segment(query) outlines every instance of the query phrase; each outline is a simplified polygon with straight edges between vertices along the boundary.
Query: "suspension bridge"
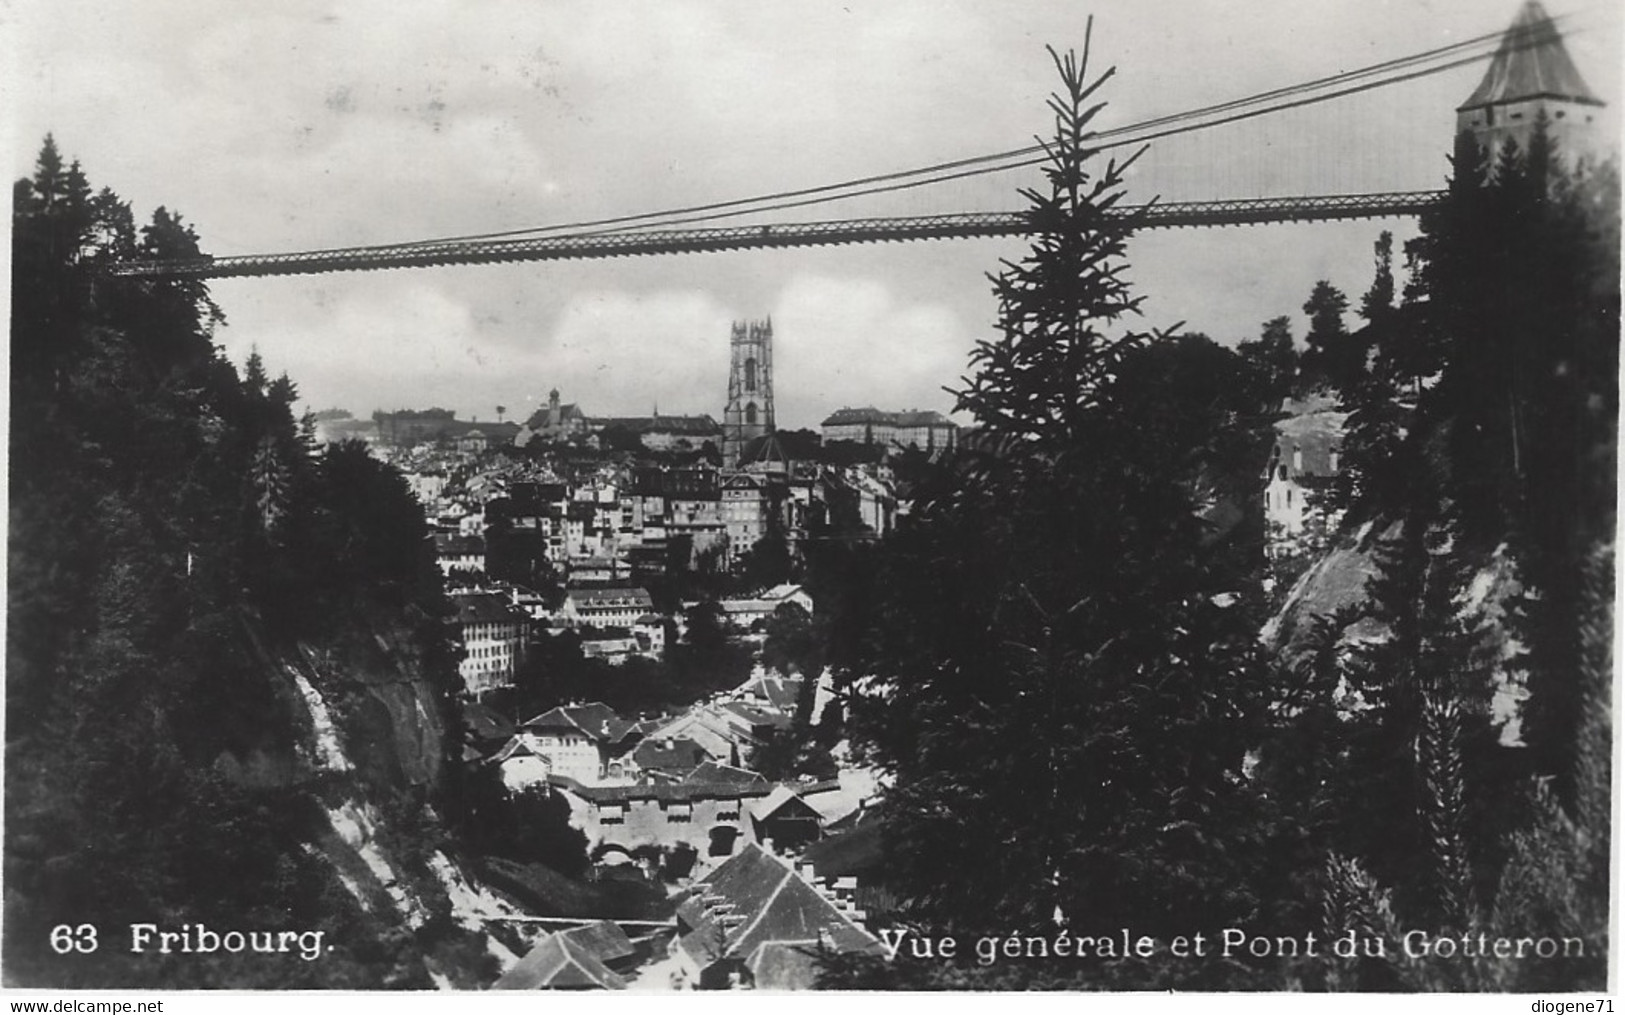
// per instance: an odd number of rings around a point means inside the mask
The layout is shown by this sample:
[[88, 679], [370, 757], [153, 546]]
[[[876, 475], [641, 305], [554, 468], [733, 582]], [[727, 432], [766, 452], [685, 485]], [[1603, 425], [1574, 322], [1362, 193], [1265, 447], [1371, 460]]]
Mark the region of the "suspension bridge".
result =
[[[1602, 104], [1587, 93], [1562, 45], [1563, 32], [1575, 31], [1530, 2], [1512, 27], [1330, 76], [1099, 132], [1090, 141], [1099, 153], [1130, 150], [1128, 183], [1134, 193], [1165, 193], [1155, 173], [1135, 164], [1154, 142], [1167, 173], [1199, 174], [1222, 189], [1272, 185], [1288, 175], [1281, 166], [1313, 167], [1316, 179], [1336, 186], [1310, 194], [1123, 203], [1107, 212], [1136, 230], [1416, 216], [1444, 197], [1439, 189], [1358, 189], [1380, 169], [1380, 145], [1372, 145], [1365, 163], [1327, 165], [1326, 151], [1314, 143], [1315, 127], [1324, 125], [1323, 105], [1393, 89], [1462, 67], [1489, 62], [1484, 81], [1461, 115], [1487, 86], [1500, 90], [1503, 103], [1510, 90], [1522, 89], [1532, 99], [1579, 103], [1579, 111]], [[125, 278], [226, 278], [572, 259], [589, 259], [888, 242], [1018, 236], [1030, 232], [1026, 213], [1008, 210], [895, 213], [805, 221], [783, 217], [789, 212], [906, 193], [932, 195], [945, 203], [1010, 203], [1011, 173], [1040, 166], [1050, 157], [1041, 144], [796, 190], [619, 217], [391, 244], [113, 264], [107, 272]], [[1238, 181], [1235, 166], [1241, 151], [1269, 161], [1275, 172], [1253, 170], [1251, 184]], [[1239, 133], [1253, 121], [1272, 123], [1274, 136]], [[1293, 122], [1308, 111], [1316, 120]]]

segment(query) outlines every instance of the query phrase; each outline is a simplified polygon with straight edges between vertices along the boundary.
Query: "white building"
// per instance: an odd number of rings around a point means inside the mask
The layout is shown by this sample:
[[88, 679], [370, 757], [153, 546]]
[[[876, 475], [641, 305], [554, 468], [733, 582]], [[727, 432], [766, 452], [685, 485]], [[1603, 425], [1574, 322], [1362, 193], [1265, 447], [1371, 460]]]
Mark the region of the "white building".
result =
[[570, 627], [615, 627], [632, 628], [642, 617], [653, 612], [652, 599], [646, 589], [634, 587], [613, 587], [609, 588], [576, 588], [568, 591], [560, 615]]
[[450, 597], [458, 610], [457, 620], [465, 652], [459, 671], [468, 692], [477, 697], [492, 689], [511, 685], [518, 665], [522, 661], [527, 618], [524, 613], [514, 608], [501, 593], [478, 592], [455, 594]]
[[866, 407], [840, 409], [822, 422], [820, 431], [825, 442], [843, 441], [903, 448], [914, 447], [929, 452], [952, 449], [956, 444], [958, 427], [939, 412], [912, 410], [901, 412], [889, 412]]
[[1267, 469], [1264, 492], [1267, 529], [1267, 552], [1272, 556], [1282, 556], [1305, 549], [1324, 540], [1340, 520], [1315, 504], [1310, 494], [1327, 490], [1339, 471], [1339, 450], [1347, 413], [1311, 406], [1277, 424], [1277, 438]]

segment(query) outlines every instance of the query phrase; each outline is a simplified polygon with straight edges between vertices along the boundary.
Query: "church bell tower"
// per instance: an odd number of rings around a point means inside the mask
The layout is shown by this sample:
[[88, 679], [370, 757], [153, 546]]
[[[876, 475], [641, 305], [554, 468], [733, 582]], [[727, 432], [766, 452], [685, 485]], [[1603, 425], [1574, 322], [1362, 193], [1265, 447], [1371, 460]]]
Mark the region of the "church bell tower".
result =
[[727, 403], [724, 414], [723, 457], [725, 467], [736, 467], [745, 445], [755, 438], [774, 432], [774, 418], [772, 376], [772, 325], [770, 318], [764, 321], [733, 322], [730, 336], [730, 369]]

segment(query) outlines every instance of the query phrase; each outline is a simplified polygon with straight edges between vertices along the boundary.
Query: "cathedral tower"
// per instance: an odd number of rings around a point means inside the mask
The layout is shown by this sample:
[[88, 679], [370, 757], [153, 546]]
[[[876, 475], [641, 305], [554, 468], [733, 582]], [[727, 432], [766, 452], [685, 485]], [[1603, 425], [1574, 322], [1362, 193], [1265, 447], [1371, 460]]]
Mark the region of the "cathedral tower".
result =
[[731, 356], [727, 403], [724, 414], [723, 458], [725, 467], [736, 467], [745, 444], [755, 438], [774, 431], [774, 418], [772, 376], [772, 327], [770, 318], [763, 322], [736, 322], [732, 324], [730, 339]]
[[1571, 166], [1576, 158], [1597, 153], [1598, 125], [1595, 121], [1604, 105], [1585, 83], [1563, 43], [1560, 31], [1537, 0], [1528, 0], [1507, 31], [1480, 84], [1457, 111], [1457, 132], [1471, 132], [1480, 147], [1487, 150], [1492, 173], [1496, 156], [1509, 140], [1526, 152], [1537, 121], [1544, 114], [1548, 135]]

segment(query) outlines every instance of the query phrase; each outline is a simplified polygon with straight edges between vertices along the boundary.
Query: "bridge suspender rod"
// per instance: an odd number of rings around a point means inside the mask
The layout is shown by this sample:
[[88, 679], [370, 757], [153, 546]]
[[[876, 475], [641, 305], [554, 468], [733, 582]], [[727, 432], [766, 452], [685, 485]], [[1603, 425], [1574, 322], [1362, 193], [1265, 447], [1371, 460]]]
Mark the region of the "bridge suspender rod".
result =
[[[1028, 233], [1024, 212], [991, 212], [798, 223], [758, 224], [711, 228], [611, 231], [517, 240], [455, 241], [435, 245], [358, 247], [274, 254], [226, 256], [179, 260], [121, 262], [107, 268], [110, 276], [132, 278], [218, 278], [311, 274], [328, 272], [572, 259], [585, 259], [920, 240], [1015, 236]], [[1436, 204], [1443, 192], [1423, 191], [1351, 195], [1274, 198], [1138, 205], [1114, 210], [1111, 214], [1130, 220], [1135, 230], [1413, 216]]]

